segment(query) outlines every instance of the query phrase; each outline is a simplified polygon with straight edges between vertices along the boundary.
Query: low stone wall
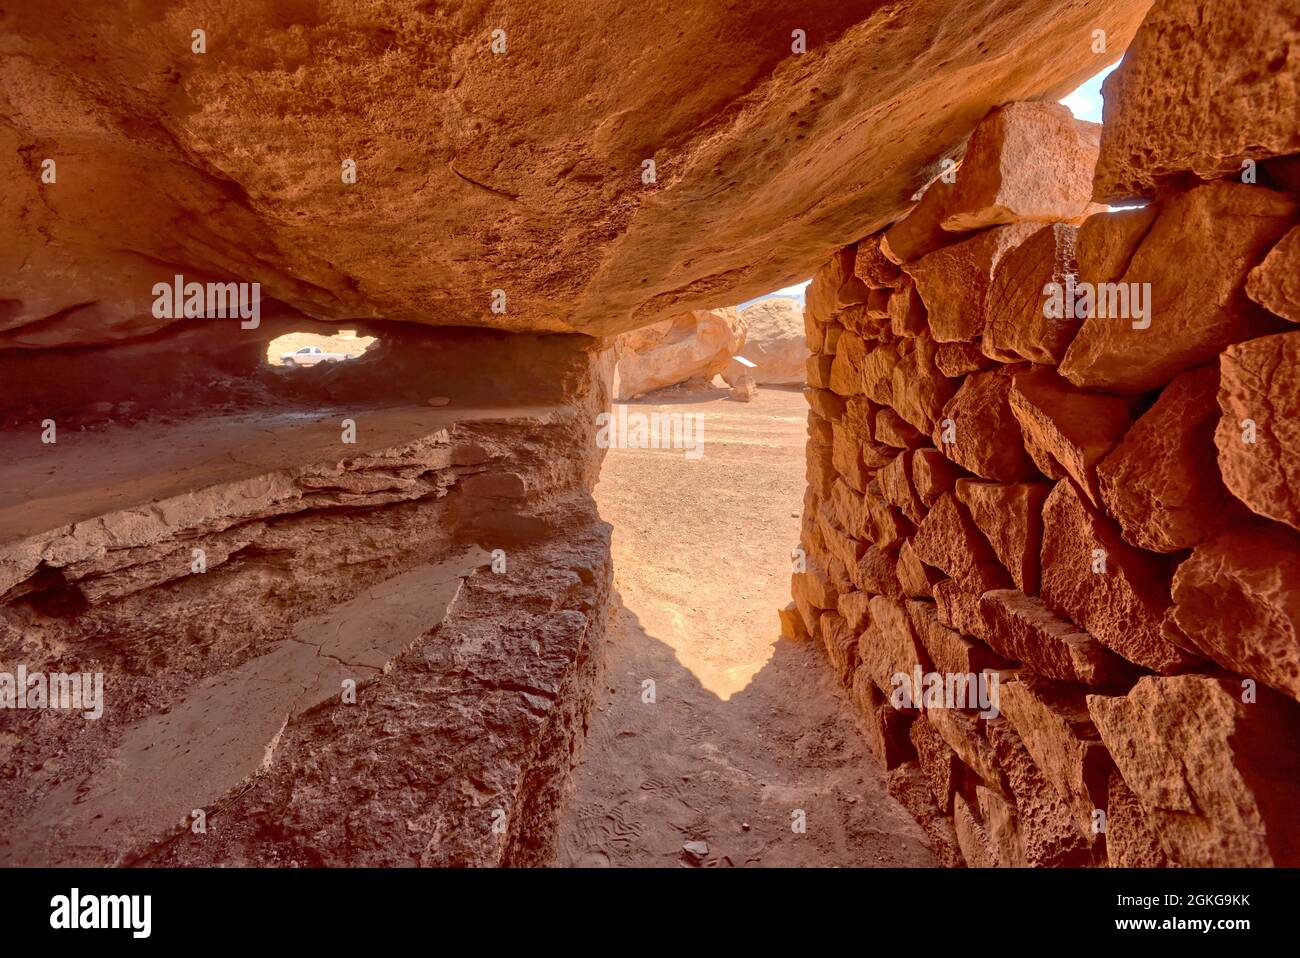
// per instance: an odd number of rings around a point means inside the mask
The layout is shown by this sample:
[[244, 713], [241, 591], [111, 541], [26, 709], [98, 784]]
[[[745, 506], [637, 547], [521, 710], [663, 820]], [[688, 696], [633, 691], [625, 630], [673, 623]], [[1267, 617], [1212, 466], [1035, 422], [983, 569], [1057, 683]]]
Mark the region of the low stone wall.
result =
[[[1297, 63], [1280, 52], [1296, 39], [1296, 4], [1278, 3], [1261, 27], [1220, 0], [1157, 0], [1120, 69], [1106, 82], [1105, 131], [1050, 103], [1013, 103], [991, 113], [971, 136], [961, 165], [934, 181], [908, 216], [832, 256], [808, 288], [809, 480], [787, 632], [823, 642], [898, 797], [917, 815], [950, 865], [1255, 866], [1300, 864], [1300, 639], [1300, 512], [1294, 446], [1300, 414], [1300, 199], [1295, 128]], [[1137, 198], [1146, 206], [1112, 211], [1094, 204]], [[1272, 72], [1237, 69], [1246, 62], [1282, 64]], [[1217, 111], [1225, 102], [1261, 104], [1253, 110]]]

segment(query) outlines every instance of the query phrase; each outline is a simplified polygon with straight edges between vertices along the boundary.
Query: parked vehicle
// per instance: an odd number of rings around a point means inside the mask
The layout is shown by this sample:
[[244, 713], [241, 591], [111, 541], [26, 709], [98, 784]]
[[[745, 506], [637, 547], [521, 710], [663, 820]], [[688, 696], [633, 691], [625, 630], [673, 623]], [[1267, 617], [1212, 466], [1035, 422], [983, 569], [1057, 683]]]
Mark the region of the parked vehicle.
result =
[[296, 351], [281, 355], [281, 363], [286, 366], [312, 366], [322, 362], [330, 363], [348, 360], [349, 356], [345, 354], [323, 352], [319, 347], [305, 346]]

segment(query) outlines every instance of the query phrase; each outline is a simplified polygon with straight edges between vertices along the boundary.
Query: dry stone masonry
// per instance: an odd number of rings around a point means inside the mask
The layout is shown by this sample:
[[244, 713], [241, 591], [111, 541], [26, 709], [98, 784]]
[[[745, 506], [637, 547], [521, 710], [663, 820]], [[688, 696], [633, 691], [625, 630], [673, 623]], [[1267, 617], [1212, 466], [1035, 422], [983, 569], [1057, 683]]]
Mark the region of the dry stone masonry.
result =
[[[1300, 256], [1299, 4], [1242, 5], [1224, 0], [1157, 0], [1105, 90], [1105, 126], [1075, 121], [1062, 105], [1013, 101], [990, 112], [972, 133], [959, 166], [932, 182], [908, 215], [830, 256], [808, 288], [808, 484], [786, 633], [822, 642], [897, 797], [917, 816], [946, 863], [976, 866], [1255, 866], [1300, 864], [1300, 460]], [[928, 677], [974, 676], [997, 702], [910, 694]]]

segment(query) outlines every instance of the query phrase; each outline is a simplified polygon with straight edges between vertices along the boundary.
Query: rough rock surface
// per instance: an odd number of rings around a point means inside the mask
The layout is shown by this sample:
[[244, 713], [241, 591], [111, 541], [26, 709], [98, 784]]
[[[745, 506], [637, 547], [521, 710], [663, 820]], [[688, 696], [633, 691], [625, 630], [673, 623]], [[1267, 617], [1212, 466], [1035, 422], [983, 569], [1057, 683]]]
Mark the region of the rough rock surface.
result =
[[1225, 489], [1217, 466], [1214, 433], [1220, 417], [1216, 399], [1219, 377], [1217, 368], [1210, 366], [1180, 374], [1162, 392], [1154, 405], [1137, 420], [1114, 450], [1096, 467], [1099, 494], [1109, 514], [1120, 524], [1126, 543], [1155, 552], [1170, 553], [1190, 548], [1242, 517], [1242, 511]]
[[1296, 864], [1300, 859], [1300, 829], [1293, 811], [1300, 792], [1297, 786], [1296, 719], [1294, 705], [1262, 694], [1258, 702], [1243, 703], [1241, 684], [1231, 680], [1195, 675], [1167, 677], [1143, 677], [1125, 697], [1088, 696], [1088, 709], [1123, 779], [1151, 818], [1162, 847], [1173, 864], [1188, 867], [1251, 867]]
[[1257, 522], [1232, 529], [1197, 547], [1179, 567], [1173, 579], [1174, 616], [1178, 625], [1203, 653], [1225, 667], [1243, 675], [1255, 677], [1294, 698], [1300, 699], [1300, 589], [1300, 534], [1274, 523]]
[[1088, 505], [1068, 479], [1060, 481], [1044, 505], [1041, 596], [1046, 606], [1072, 619], [1103, 644], [1130, 661], [1162, 673], [1180, 671], [1189, 664], [1189, 657], [1165, 637], [1161, 625], [1168, 603], [1168, 576], [1155, 557], [1123, 544], [1116, 528]]
[[1033, 477], [1034, 469], [1022, 438], [1020, 425], [1009, 402], [1015, 370], [1001, 367], [970, 374], [944, 408], [934, 430], [934, 444], [951, 460], [981, 477], [1002, 482], [1017, 482]]
[[1246, 290], [1251, 299], [1275, 314], [1296, 323], [1300, 323], [1300, 226], [1289, 231], [1273, 248], [1259, 265], [1248, 276]]
[[746, 341], [745, 325], [732, 307], [727, 309], [694, 311], [620, 336], [615, 347], [618, 354], [616, 385], [619, 398], [637, 398], [649, 392], [695, 379], [707, 382], [727, 368]]
[[722, 370], [723, 380], [734, 386], [739, 376], [747, 372], [756, 384], [802, 384], [805, 380], [805, 370], [809, 352], [804, 329], [803, 308], [796, 300], [774, 296], [739, 310], [739, 318], [745, 329], [744, 343], [738, 354], [756, 365], [752, 369], [739, 363], [731, 363]]
[[1042, 530], [1042, 506], [1051, 487], [1044, 483], [1003, 484], [959, 478], [956, 484], [956, 497], [967, 509], [975, 525], [984, 535], [1020, 590], [1029, 595], [1037, 595], [1039, 583], [1039, 560]]
[[1137, 315], [1131, 295], [1127, 315], [1087, 318], [1058, 366], [1062, 375], [1080, 387], [1135, 393], [1161, 387], [1181, 371], [1207, 363], [1228, 345], [1275, 330], [1280, 323], [1247, 298], [1244, 288], [1247, 275], [1289, 229], [1299, 206], [1296, 200], [1261, 186], [1215, 181], [1170, 198], [1136, 252], [1120, 282], [1131, 291], [1136, 287], [1146, 305], [1146, 316]]
[[1105, 82], [1102, 140], [1094, 193], [1097, 202], [1115, 202], [1152, 195], [1156, 187], [1189, 171], [1205, 179], [1241, 174], [1243, 160], [1300, 152], [1300, 130], [1294, 120], [1300, 113], [1300, 64], [1293, 53], [1300, 36], [1300, 4], [1293, 0], [1245, 6], [1230, 0], [1156, 0], [1119, 67]]
[[[383, 317], [414, 322], [613, 334], [680, 314], [760, 295], [806, 276], [834, 249], [901, 214], [931, 165], [998, 102], [1065, 95], [1104, 64], [1078, 40], [1099, 27], [1122, 49], [1146, 9], [1143, 0], [1088, 0], [1063, 11], [1040, 0], [1000, 0], [973, 18], [958, 0], [911, 0], [901, 7], [850, 7], [826, 1], [696, 10], [672, 37], [649, 43], [673, 8], [657, 3], [617, 22], [580, 3], [437, 6], [413, 2], [340, 8], [326, 16], [292, 16], [266, 0], [213, 5], [187, 0], [162, 14], [129, 17], [58, 0], [5, 8], [4, 108], [5, 220], [20, 224], [0, 253], [9, 343], [98, 342], [153, 332], [149, 287], [178, 273], [262, 283], [264, 295], [317, 318]], [[39, 183], [40, 161], [61, 158], [53, 190]], [[190, 32], [199, 23], [207, 31], [207, 53], [192, 53]], [[807, 53], [792, 52], [794, 28], [806, 31]], [[506, 312], [492, 312], [493, 289], [506, 291]], [[356, 162], [356, 183], [341, 181], [344, 159]], [[496, 29], [506, 30], [504, 54], [491, 50]], [[868, 171], [869, 158], [886, 156], [889, 164]]]
[[1064, 285], [1067, 276], [1075, 271], [1076, 226], [1053, 224], [1036, 230], [999, 261], [995, 268], [987, 298], [985, 322], [980, 348], [988, 356], [1004, 363], [1026, 361], [1056, 366], [1064, 356], [1079, 327], [1076, 320], [1046, 316], [1044, 291], [1049, 283]]
[[1052, 102], [1012, 103], [991, 112], [972, 133], [957, 179], [956, 188], [941, 224], [944, 229], [958, 232], [1023, 221], [1054, 222], [1083, 217], [1093, 195], [1091, 170], [1095, 167], [1101, 132], [1100, 124], [1075, 120], [1068, 107]]
[[1300, 529], [1300, 463], [1295, 454], [1300, 434], [1300, 333], [1289, 333], [1250, 340], [1227, 349], [1221, 356], [1218, 402], [1223, 413], [1215, 433], [1219, 468], [1227, 488], [1254, 512]]
[[1009, 405], [1022, 430], [1024, 445], [1039, 471], [1050, 478], [1070, 476], [1095, 504], [1099, 500], [1095, 467], [1115, 446], [1131, 425], [1137, 404], [1129, 398], [1074, 390], [1048, 367], [1033, 367], [1016, 373], [1009, 396]]

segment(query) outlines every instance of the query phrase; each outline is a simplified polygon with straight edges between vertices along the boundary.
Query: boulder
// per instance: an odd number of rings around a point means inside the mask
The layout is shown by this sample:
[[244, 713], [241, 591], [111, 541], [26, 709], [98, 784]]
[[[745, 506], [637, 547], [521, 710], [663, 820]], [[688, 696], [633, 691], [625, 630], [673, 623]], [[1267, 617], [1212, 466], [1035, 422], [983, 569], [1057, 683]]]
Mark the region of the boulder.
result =
[[1261, 264], [1253, 269], [1248, 276], [1246, 290], [1250, 298], [1276, 315], [1295, 323], [1300, 323], [1300, 227], [1296, 227], [1286, 234], [1270, 251]]
[[1082, 218], [1089, 209], [1102, 125], [1075, 119], [1067, 107], [1053, 102], [1027, 101], [1007, 104], [986, 116], [971, 135], [958, 175], [954, 193], [946, 207], [942, 228], [952, 231], [965, 231], [1024, 221], [1047, 223]]
[[724, 370], [745, 342], [745, 327], [734, 308], [711, 310], [697, 310], [620, 336], [616, 348], [618, 355], [617, 379], [620, 398], [636, 398], [653, 391], [695, 379], [707, 382]]
[[1152, 196], [1159, 185], [1178, 180], [1188, 171], [1203, 179], [1242, 175], [1243, 161], [1300, 152], [1300, 63], [1293, 53], [1300, 41], [1300, 2], [1291, 0], [1245, 5], [1233, 0], [1156, 0], [1120, 64], [1104, 83], [1104, 124], [1094, 186], [1094, 199], [1111, 203]]
[[1245, 295], [1245, 278], [1292, 225], [1298, 205], [1294, 199], [1261, 186], [1215, 181], [1172, 196], [1142, 241], [1108, 303], [1107, 312], [1120, 314], [1102, 317], [1100, 303], [1078, 331], [1059, 366], [1060, 373], [1078, 386], [1132, 394], [1162, 387], [1180, 372], [1209, 362], [1228, 345], [1279, 329], [1285, 323], [1269, 315]]
[[1211, 659], [1239, 674], [1254, 677], [1295, 699], [1300, 699], [1300, 534], [1274, 523], [1258, 521], [1232, 529], [1198, 546], [1178, 568], [1173, 579], [1174, 619], [1190, 640]]
[[737, 354], [755, 364], [752, 368], [736, 362], [729, 363], [722, 371], [723, 380], [734, 386], [738, 378], [746, 372], [758, 385], [800, 384], [804, 382], [806, 361], [809, 353], [804, 327], [802, 306], [795, 300], [781, 297], [772, 297], [750, 305], [739, 311], [740, 320], [745, 326], [746, 336], [742, 347]]
[[1078, 391], [1047, 367], [1036, 366], [1016, 372], [1008, 398], [1010, 408], [1021, 429], [1024, 447], [1042, 474], [1054, 480], [1069, 475], [1096, 505], [1100, 500], [1094, 468], [1110, 453], [1132, 424], [1139, 404], [1133, 398]]
[[1073, 620], [1104, 645], [1130, 661], [1160, 673], [1183, 671], [1195, 660], [1166, 637], [1162, 623], [1169, 604], [1169, 574], [1157, 557], [1124, 544], [1115, 525], [1096, 512], [1067, 479], [1058, 483], [1044, 505], [1041, 596], [1046, 607]]
[[1020, 590], [1030, 595], [1036, 595], [1039, 587], [1039, 568], [1042, 530], [1042, 506], [1051, 487], [1041, 482], [1005, 484], [968, 479], [958, 479], [955, 486], [957, 499], [966, 507], [975, 525], [989, 542], [997, 556]]
[[1240, 680], [1193, 675], [1165, 677], [1145, 676], [1124, 696], [1089, 695], [1087, 707], [1103, 741], [1124, 780], [1147, 813], [1170, 864], [1183, 867], [1250, 867], [1300, 865], [1300, 821], [1294, 813], [1300, 798], [1300, 760], [1295, 749], [1300, 737], [1295, 703], [1262, 690], [1258, 701], [1244, 702]]
[[1096, 467], [1097, 488], [1108, 514], [1119, 523], [1126, 543], [1155, 552], [1172, 553], [1192, 547], [1247, 514], [1227, 491], [1218, 470], [1214, 433], [1220, 417], [1217, 396], [1219, 375], [1214, 365], [1180, 374], [1162, 392], [1156, 402], [1130, 428], [1120, 443]]
[[1021, 427], [1009, 403], [1014, 368], [998, 367], [968, 375], [949, 402], [944, 407], [932, 435], [935, 446], [954, 462], [983, 478], [1005, 482], [1015, 482], [1033, 477], [1036, 472], [1022, 440]]
[[1256, 513], [1300, 529], [1300, 461], [1295, 454], [1300, 438], [1300, 331], [1259, 338], [1230, 347], [1221, 355], [1218, 403], [1223, 413], [1215, 432], [1219, 469], [1225, 484], [1234, 496]]

